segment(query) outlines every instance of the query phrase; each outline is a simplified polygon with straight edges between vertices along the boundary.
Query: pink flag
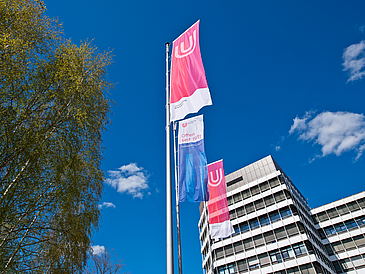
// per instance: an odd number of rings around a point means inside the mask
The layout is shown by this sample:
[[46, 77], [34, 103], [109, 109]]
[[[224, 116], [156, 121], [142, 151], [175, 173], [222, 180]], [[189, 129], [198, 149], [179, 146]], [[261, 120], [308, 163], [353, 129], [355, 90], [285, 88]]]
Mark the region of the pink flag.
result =
[[212, 105], [211, 98], [207, 83], [204, 69], [201, 57], [199, 43], [199, 21], [198, 21], [173, 42], [173, 46], [171, 66], [171, 84], [170, 105], [171, 121], [183, 119], [187, 114], [198, 112], [203, 106]]
[[234, 233], [234, 231], [231, 221], [230, 223], [229, 212], [226, 194], [226, 186], [222, 160], [213, 163], [208, 165], [208, 184], [210, 196], [208, 203], [209, 222], [210, 228], [211, 237], [215, 239], [228, 237]]

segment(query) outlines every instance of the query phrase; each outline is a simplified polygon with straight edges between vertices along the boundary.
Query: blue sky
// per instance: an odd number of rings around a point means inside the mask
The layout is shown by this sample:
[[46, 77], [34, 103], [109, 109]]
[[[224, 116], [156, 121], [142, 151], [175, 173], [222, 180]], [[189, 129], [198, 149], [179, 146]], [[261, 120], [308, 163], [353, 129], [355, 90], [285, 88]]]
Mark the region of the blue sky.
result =
[[[200, 48], [213, 103], [199, 112], [205, 115], [205, 146], [208, 163], [223, 159], [226, 174], [271, 154], [307, 199], [312, 208], [365, 190], [364, 168], [365, 120], [364, 114], [365, 80], [363, 76], [365, 63], [365, 1], [273, 1], [267, 0], [245, 1], [139, 1], [94, 0], [84, 1], [45, 1], [48, 17], [58, 17], [63, 24], [65, 35], [78, 45], [81, 40], [90, 39], [101, 51], [113, 49], [114, 63], [109, 70], [109, 80], [117, 84], [110, 97], [116, 102], [108, 131], [104, 134], [105, 158], [103, 166], [108, 178], [100, 205], [102, 209], [101, 227], [93, 238], [93, 245], [115, 250], [126, 265], [125, 270], [134, 274], [166, 272], [165, 173], [165, 42], [171, 42], [200, 18]], [[198, 204], [183, 203], [181, 207], [182, 246], [184, 274], [202, 273], [199, 237], [197, 225], [199, 217]]]

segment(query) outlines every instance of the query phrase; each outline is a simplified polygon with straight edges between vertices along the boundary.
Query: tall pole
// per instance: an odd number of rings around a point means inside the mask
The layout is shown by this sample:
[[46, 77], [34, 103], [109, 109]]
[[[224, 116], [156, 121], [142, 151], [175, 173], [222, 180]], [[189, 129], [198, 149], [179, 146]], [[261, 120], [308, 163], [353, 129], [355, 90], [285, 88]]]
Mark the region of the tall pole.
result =
[[174, 132], [173, 137], [174, 152], [175, 172], [175, 180], [176, 200], [176, 207], [177, 227], [177, 231], [178, 251], [178, 260], [179, 274], [183, 274], [182, 267], [182, 258], [181, 243], [180, 224], [179, 205], [179, 197], [178, 178], [178, 171], [176, 141], [176, 128], [177, 124], [175, 121], [173, 125], [174, 125], [173, 132]]
[[172, 221], [172, 201], [171, 164], [171, 128], [170, 117], [169, 80], [169, 45], [168, 41], [165, 45], [166, 47], [166, 107], [166, 128], [165, 126], [166, 134], [166, 216], [167, 234], [166, 232], [167, 240], [167, 274], [174, 274], [173, 268], [174, 270], [173, 263], [174, 260], [173, 255], [173, 244]]

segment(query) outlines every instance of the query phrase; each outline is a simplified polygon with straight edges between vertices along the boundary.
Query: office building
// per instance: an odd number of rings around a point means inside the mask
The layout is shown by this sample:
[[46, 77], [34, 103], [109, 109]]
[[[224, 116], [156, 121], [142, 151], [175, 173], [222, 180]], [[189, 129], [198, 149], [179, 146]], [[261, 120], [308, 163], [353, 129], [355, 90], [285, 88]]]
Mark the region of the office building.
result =
[[200, 217], [199, 224], [203, 270], [205, 274], [219, 273], [280, 274], [351, 273], [365, 273], [365, 269], [360, 268], [365, 264], [364, 256], [365, 252], [361, 246], [364, 241], [365, 227], [364, 192], [311, 210], [306, 200], [303, 196], [270, 155], [260, 160], [226, 176], [227, 196], [230, 218], [235, 230], [235, 234], [227, 238], [216, 241], [210, 239], [207, 212], [203, 202], [200, 206]]

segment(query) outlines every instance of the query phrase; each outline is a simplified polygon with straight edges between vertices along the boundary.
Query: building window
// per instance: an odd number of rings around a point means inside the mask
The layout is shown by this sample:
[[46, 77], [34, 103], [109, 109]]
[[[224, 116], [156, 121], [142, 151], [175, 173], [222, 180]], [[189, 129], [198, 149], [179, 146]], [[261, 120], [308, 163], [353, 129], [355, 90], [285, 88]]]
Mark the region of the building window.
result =
[[292, 248], [291, 247], [287, 247], [289, 248], [286, 248], [281, 251], [282, 257], [285, 260], [289, 259], [294, 258], [294, 252]]
[[354, 201], [352, 202], [347, 204], [348, 207], [351, 212], [353, 212], [359, 210], [360, 208], [356, 201]]
[[270, 252], [270, 255], [271, 261], [273, 264], [277, 263], [281, 263], [282, 261], [282, 257], [279, 251], [272, 251], [274, 252]]
[[260, 218], [260, 225], [263, 226], [270, 225], [270, 220], [268, 216], [264, 216]]
[[328, 227], [324, 229], [327, 236], [330, 236], [336, 234], [336, 233], [335, 229], [331, 226], [329, 227]]
[[357, 223], [359, 227], [364, 226], [365, 224], [365, 216], [363, 216], [357, 219], [356, 220]]
[[249, 224], [250, 224], [250, 229], [252, 230], [257, 228], [261, 225], [259, 225], [259, 221], [256, 219], [252, 220], [251, 220]]
[[243, 223], [240, 225], [240, 230], [242, 233], [248, 231], [249, 229], [249, 227], [247, 222]]
[[265, 206], [267, 207], [275, 203], [274, 199], [272, 195], [270, 195], [264, 198]]
[[270, 186], [268, 182], [266, 182], [268, 181], [264, 182], [259, 185], [261, 190], [261, 192], [263, 192], [271, 188], [270, 187]]
[[282, 218], [283, 219], [284, 219], [291, 216], [292, 214], [290, 209], [289, 208], [285, 208], [280, 210], [280, 214]]
[[342, 233], [340, 232], [346, 231], [346, 227], [344, 223], [340, 223], [336, 225], [335, 224], [335, 229], [337, 233]]
[[319, 221], [321, 222], [325, 221], [329, 219], [326, 212], [324, 211], [325, 212], [321, 212], [317, 214]]
[[270, 218], [271, 222], [275, 222], [279, 220], [280, 220], [280, 214], [277, 212], [273, 212], [275, 213], [270, 214]]
[[357, 225], [355, 221], [353, 220], [348, 220], [350, 221], [346, 221], [345, 224], [348, 230], [350, 230], [358, 227], [357, 226]]
[[242, 207], [237, 208], [236, 211], [237, 213], [237, 217], [240, 217], [244, 215], [245, 214], [245, 210], [243, 205]]
[[346, 214], [350, 212], [349, 211], [346, 205], [342, 205], [342, 206], [337, 207], [337, 210], [341, 216]]
[[304, 243], [299, 244], [293, 245], [293, 249], [297, 257], [298, 256], [299, 256], [306, 253], [307, 251], [305, 246]]

